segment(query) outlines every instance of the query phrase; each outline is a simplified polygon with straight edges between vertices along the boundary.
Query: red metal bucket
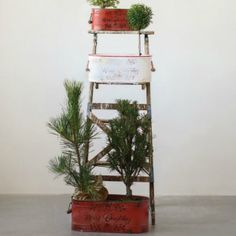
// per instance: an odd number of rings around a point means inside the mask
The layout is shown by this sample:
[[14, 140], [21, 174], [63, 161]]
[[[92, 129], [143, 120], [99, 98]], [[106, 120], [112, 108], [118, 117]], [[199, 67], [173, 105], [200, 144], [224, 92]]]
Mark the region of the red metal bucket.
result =
[[88, 232], [101, 232], [124, 233], [142, 233], [148, 231], [149, 217], [149, 198], [140, 196], [135, 196], [130, 200], [126, 200], [123, 195], [109, 195], [108, 200], [104, 201], [81, 201], [73, 200], [72, 205], [72, 229], [74, 230]]
[[92, 30], [97, 31], [130, 31], [131, 29], [129, 26], [127, 18], [127, 14], [128, 10], [126, 9], [92, 9], [91, 19], [92, 25]]

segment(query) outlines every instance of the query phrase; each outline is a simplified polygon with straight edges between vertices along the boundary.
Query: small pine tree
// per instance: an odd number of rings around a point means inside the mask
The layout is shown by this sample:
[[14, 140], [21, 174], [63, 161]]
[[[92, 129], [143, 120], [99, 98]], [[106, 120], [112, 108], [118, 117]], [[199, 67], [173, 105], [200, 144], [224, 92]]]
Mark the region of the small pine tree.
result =
[[142, 170], [146, 163], [151, 151], [151, 146], [148, 140], [148, 134], [150, 130], [151, 121], [148, 115], [140, 115], [137, 105], [137, 102], [130, 103], [130, 101], [126, 100], [118, 100], [118, 117], [114, 119], [109, 122], [110, 127], [110, 131], [107, 136], [108, 138], [108, 142], [113, 149], [108, 155], [108, 159], [109, 165], [111, 170], [117, 171], [121, 176], [122, 180], [126, 186], [126, 193], [127, 197], [132, 196], [132, 192], [131, 187], [132, 186], [134, 177], [138, 176]]
[[81, 110], [81, 103], [82, 83], [74, 81], [65, 81], [64, 85], [67, 95], [67, 103], [61, 115], [57, 118], [51, 119], [48, 125], [53, 134], [59, 136], [63, 150], [61, 155], [49, 161], [49, 170], [58, 176], [64, 176], [64, 180], [66, 184], [71, 185], [75, 188], [76, 197], [78, 200], [89, 199], [99, 199], [107, 196], [101, 196], [101, 192], [104, 188], [101, 181], [94, 180], [91, 166], [86, 161], [88, 153], [88, 148], [92, 139], [96, 136], [95, 129], [90, 120], [84, 120]]
[[119, 0], [88, 0], [89, 3], [94, 6], [98, 6], [102, 8], [106, 8], [111, 7], [115, 8], [119, 3]]
[[132, 30], [141, 30], [147, 28], [152, 21], [153, 14], [151, 8], [143, 4], [135, 4], [131, 6], [132, 7], [128, 10], [128, 14], [127, 16], [129, 24]]

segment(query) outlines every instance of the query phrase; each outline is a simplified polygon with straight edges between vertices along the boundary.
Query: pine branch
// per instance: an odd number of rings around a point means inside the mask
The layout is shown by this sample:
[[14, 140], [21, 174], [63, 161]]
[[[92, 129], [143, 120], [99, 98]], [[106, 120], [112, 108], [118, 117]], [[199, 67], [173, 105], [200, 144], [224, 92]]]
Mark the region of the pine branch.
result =
[[102, 186], [102, 182], [100, 185], [93, 180], [92, 167], [87, 165], [86, 161], [89, 145], [96, 134], [95, 129], [91, 121], [84, 119], [81, 110], [81, 101], [82, 83], [74, 81], [65, 81], [64, 85], [66, 90], [67, 97], [67, 101], [66, 105], [63, 109], [62, 114], [58, 117], [50, 120], [48, 126], [54, 135], [57, 135], [60, 139], [62, 150], [62, 155], [49, 161], [49, 169], [57, 176], [64, 176], [64, 180], [66, 184], [74, 186], [80, 194], [82, 192], [86, 194], [91, 198], [94, 198], [98, 196], [98, 186]]

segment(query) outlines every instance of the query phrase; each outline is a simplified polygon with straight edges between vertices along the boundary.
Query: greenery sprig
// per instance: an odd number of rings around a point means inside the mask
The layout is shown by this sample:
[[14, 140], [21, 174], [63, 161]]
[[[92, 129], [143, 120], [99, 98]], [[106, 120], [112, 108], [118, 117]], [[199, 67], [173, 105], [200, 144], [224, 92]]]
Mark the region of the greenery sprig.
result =
[[128, 21], [130, 26], [132, 30], [141, 30], [147, 28], [151, 22], [153, 14], [151, 8], [143, 4], [135, 4], [131, 6], [131, 7], [128, 11]]
[[148, 139], [148, 135], [150, 130], [151, 121], [148, 115], [140, 115], [137, 105], [137, 101], [132, 103], [127, 100], [118, 100], [118, 117], [114, 119], [109, 122], [110, 127], [110, 131], [108, 134], [108, 142], [113, 149], [108, 155], [108, 159], [109, 165], [111, 170], [115, 170], [120, 174], [123, 181], [126, 186], [126, 194], [129, 198], [132, 194], [131, 187], [133, 183], [134, 179], [143, 169], [150, 155], [151, 149], [151, 145]]
[[119, 0], [88, 0], [89, 3], [94, 6], [99, 6], [101, 8], [107, 8], [109, 7], [116, 8], [119, 3]]
[[60, 116], [56, 118], [51, 119], [48, 125], [53, 134], [57, 135], [60, 138], [62, 147], [62, 154], [49, 161], [49, 170], [58, 176], [64, 176], [65, 183], [74, 187], [75, 189], [77, 199], [99, 199], [103, 197], [100, 193], [100, 190], [104, 190], [101, 180], [98, 181], [93, 178], [92, 167], [87, 163], [88, 149], [92, 140], [96, 134], [94, 126], [90, 120], [83, 118], [83, 114], [81, 111], [81, 103], [82, 85], [80, 82], [72, 81], [65, 81], [64, 85], [67, 95], [67, 103]]

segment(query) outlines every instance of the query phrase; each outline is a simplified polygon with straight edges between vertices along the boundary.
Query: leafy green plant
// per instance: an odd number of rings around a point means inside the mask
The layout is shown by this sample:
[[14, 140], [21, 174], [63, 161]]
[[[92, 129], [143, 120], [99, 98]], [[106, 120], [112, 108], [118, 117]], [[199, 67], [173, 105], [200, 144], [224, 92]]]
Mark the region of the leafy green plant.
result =
[[89, 3], [94, 6], [99, 6], [100, 8], [104, 8], [113, 7], [113, 8], [117, 7], [118, 3], [119, 5], [119, 0], [88, 0]]
[[128, 21], [131, 28], [131, 29], [136, 30], [141, 30], [147, 28], [151, 22], [153, 14], [151, 8], [143, 4], [135, 4], [131, 6], [131, 7], [128, 11]]
[[67, 105], [63, 108], [62, 113], [58, 118], [51, 119], [48, 125], [53, 134], [57, 135], [61, 139], [62, 153], [60, 156], [56, 157], [49, 162], [49, 170], [58, 176], [64, 176], [64, 181], [75, 188], [75, 194], [74, 198], [81, 200], [86, 199], [99, 199], [105, 197], [100, 194], [105, 191], [100, 179], [98, 180], [93, 178], [92, 167], [87, 163], [88, 149], [91, 141], [96, 135], [94, 127], [90, 120], [84, 119], [81, 110], [81, 101], [82, 85], [80, 82], [72, 81], [65, 81], [64, 85], [67, 96]]
[[121, 176], [122, 180], [126, 186], [126, 193], [127, 197], [131, 197], [132, 193], [131, 187], [134, 181], [134, 177], [138, 176], [145, 166], [150, 155], [151, 149], [151, 145], [148, 140], [148, 136], [150, 129], [151, 123], [150, 118], [146, 115], [140, 115], [137, 105], [137, 101], [132, 103], [127, 100], [118, 100], [118, 117], [114, 119], [109, 122], [110, 130], [107, 136], [108, 142], [113, 149], [108, 155], [108, 160], [110, 169], [118, 172]]

